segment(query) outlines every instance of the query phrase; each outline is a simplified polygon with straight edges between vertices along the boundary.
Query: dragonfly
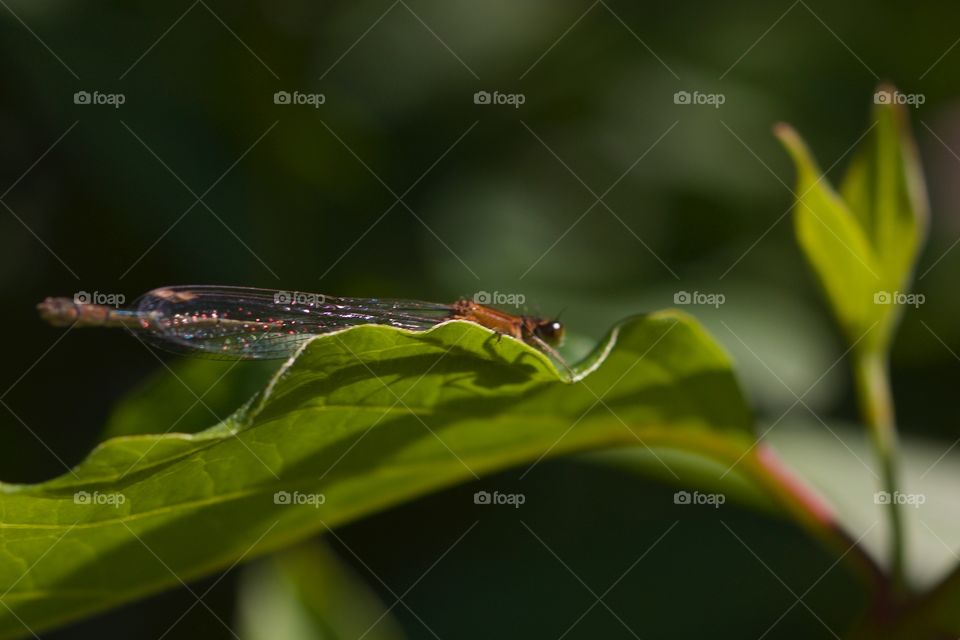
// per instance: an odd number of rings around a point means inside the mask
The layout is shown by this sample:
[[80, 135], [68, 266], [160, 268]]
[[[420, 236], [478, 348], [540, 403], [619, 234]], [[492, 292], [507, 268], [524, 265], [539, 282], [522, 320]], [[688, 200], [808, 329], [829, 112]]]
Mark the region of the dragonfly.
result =
[[167, 351], [225, 359], [287, 359], [314, 337], [349, 327], [368, 324], [385, 325], [420, 332], [449, 320], [469, 321], [487, 328], [501, 336], [509, 336], [535, 347], [569, 368], [557, 350], [564, 338], [565, 327], [559, 320], [507, 313], [467, 298], [461, 298], [450, 304], [399, 299], [335, 297], [319, 294], [243, 287], [202, 285], [198, 286], [171, 286], [154, 289], [141, 296], [128, 309], [65, 297], [48, 297], [36, 306], [41, 318], [56, 327], [119, 327], [132, 331], [147, 342]]

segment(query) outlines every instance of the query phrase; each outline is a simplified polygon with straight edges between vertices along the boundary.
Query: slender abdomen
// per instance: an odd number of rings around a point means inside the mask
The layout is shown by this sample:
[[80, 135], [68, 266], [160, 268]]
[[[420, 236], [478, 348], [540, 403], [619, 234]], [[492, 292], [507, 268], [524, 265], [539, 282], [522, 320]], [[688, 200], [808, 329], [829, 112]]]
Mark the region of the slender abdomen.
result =
[[51, 297], [38, 304], [37, 309], [42, 319], [54, 326], [105, 327], [143, 327], [143, 320], [137, 312], [115, 308], [103, 305], [78, 303], [68, 298], [58, 297]]

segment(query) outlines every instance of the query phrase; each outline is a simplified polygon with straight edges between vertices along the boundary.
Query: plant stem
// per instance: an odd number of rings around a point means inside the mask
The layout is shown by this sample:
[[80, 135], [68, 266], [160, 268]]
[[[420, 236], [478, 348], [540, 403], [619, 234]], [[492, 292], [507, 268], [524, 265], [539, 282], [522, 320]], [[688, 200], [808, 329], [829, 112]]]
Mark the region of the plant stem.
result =
[[888, 364], [884, 356], [872, 350], [854, 351], [853, 368], [858, 400], [862, 417], [868, 429], [881, 465], [881, 484], [888, 497], [887, 508], [890, 530], [890, 573], [895, 593], [905, 590], [904, 562], [904, 537], [902, 511], [896, 499], [898, 488], [898, 446], [893, 403], [889, 380]]
[[770, 491], [785, 510], [793, 515], [801, 525], [841, 558], [846, 558], [864, 580], [873, 593], [875, 600], [882, 608], [889, 601], [888, 584], [882, 569], [854, 538], [842, 526], [830, 505], [811, 487], [791, 471], [769, 446], [761, 443], [753, 457], [758, 480]]

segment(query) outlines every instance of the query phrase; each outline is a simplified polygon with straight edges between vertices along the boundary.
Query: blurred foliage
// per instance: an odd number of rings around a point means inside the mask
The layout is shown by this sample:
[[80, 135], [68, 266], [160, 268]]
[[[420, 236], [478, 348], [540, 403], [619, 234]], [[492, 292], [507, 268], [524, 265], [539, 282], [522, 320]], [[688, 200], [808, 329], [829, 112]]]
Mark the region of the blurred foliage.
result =
[[368, 637], [372, 640], [397, 640], [404, 637], [389, 612], [392, 608], [379, 601], [367, 586], [363, 578], [354, 572], [327, 545], [312, 541], [286, 549], [244, 571], [238, 594], [240, 617], [237, 634], [248, 640], [268, 640], [279, 637], [289, 640], [326, 640]]
[[794, 220], [799, 242], [823, 287], [849, 344], [859, 352], [872, 352], [884, 357], [889, 350], [894, 328], [907, 304], [898, 300], [908, 298], [915, 263], [926, 233], [927, 210], [926, 191], [905, 107], [892, 102], [899, 96], [910, 97], [889, 86], [881, 86], [875, 94], [870, 128], [856, 148], [839, 193], [830, 185], [800, 136], [788, 125], [778, 125], [776, 132], [796, 163], [798, 201], [794, 209]]

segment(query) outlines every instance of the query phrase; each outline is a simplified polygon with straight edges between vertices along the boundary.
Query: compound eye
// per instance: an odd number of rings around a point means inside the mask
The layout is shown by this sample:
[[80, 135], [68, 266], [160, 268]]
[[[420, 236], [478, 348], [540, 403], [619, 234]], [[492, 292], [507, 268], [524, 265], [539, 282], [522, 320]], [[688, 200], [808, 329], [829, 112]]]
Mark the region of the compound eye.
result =
[[564, 333], [564, 327], [558, 320], [541, 323], [537, 328], [536, 332], [539, 337], [546, 342], [554, 346], [558, 345], [562, 340]]

